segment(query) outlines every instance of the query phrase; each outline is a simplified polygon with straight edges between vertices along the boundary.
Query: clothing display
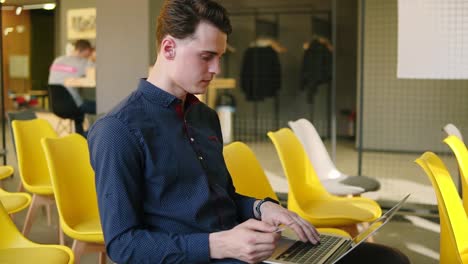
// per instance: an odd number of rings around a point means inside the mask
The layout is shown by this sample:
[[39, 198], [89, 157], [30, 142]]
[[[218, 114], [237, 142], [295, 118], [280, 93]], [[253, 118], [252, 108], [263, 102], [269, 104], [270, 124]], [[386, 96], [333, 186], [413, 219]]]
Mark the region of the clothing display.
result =
[[265, 47], [251, 47], [246, 50], [244, 54], [241, 71], [241, 87], [248, 101], [260, 101], [268, 97], [272, 97], [277, 95], [277, 93], [281, 87], [281, 67], [278, 54], [272, 47], [269, 46]]
[[310, 44], [308, 48], [304, 52], [303, 59], [301, 71], [301, 88], [307, 91], [307, 101], [312, 103], [315, 95], [318, 89], [318, 86], [322, 84], [327, 83], [331, 80], [332, 76], [332, 55], [330, 50], [322, 43], [318, 39], [314, 39]]
[[113, 260], [120, 263], [159, 263], [160, 261], [174, 263], [210, 263], [208, 233], [230, 229], [253, 216], [253, 206], [255, 199], [237, 194], [223, 158], [223, 144], [220, 125], [216, 112], [198, 100], [194, 95], [188, 94], [184, 107], [181, 100], [142, 79], [137, 89], [105, 116], [97, 121], [92, 127], [88, 135], [88, 140], [92, 166], [96, 174], [96, 188], [103, 230], [107, 245], [108, 254], [120, 258]]

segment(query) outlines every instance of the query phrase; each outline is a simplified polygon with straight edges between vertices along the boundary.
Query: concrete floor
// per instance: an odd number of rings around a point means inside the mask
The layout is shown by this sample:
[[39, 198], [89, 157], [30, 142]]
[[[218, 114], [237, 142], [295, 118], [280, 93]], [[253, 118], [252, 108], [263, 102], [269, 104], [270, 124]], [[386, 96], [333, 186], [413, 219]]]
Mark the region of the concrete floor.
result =
[[[382, 187], [380, 191], [363, 195], [380, 201], [397, 201], [407, 193], [411, 191], [412, 195], [408, 203], [414, 205], [421, 205], [433, 208], [436, 203], [435, 196], [429, 181], [415, 164], [411, 163], [418, 155], [406, 154], [366, 153], [366, 163], [364, 171], [366, 175], [372, 175], [381, 181]], [[439, 226], [437, 217], [423, 217], [404, 212], [396, 217], [375, 235], [375, 242], [380, 243], [397, 248], [409, 256], [412, 263], [438, 263], [439, 251]], [[275, 190], [281, 192], [287, 192], [287, 183], [280, 164], [273, 146], [270, 142], [261, 142], [263, 143], [250, 144], [268, 175]], [[33, 226], [29, 238], [37, 243], [58, 243], [57, 226], [57, 212], [53, 209], [53, 222], [51, 226], [47, 226], [44, 209]], [[357, 170], [357, 156], [351, 142], [345, 141], [339, 141], [337, 151], [337, 167], [347, 173], [355, 174]], [[11, 191], [16, 190], [19, 182], [19, 177], [17, 174], [12, 178], [3, 181], [4, 189]], [[16, 168], [16, 162], [9, 133], [7, 135], [8, 163]], [[14, 221], [21, 230], [26, 212], [26, 210], [15, 215]], [[98, 263], [97, 254], [90, 254], [82, 258], [82, 263]], [[450, 170], [456, 170], [456, 165], [450, 157], [448, 157], [448, 165]], [[71, 247], [72, 239], [66, 238], [67, 245]], [[51, 123], [57, 122], [52, 118]], [[107, 263], [112, 263], [109, 259]]]

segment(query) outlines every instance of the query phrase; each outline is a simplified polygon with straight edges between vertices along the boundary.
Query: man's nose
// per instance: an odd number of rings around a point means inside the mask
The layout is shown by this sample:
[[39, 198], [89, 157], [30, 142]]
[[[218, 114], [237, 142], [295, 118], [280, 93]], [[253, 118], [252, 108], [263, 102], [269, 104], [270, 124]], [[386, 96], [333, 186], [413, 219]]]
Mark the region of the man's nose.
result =
[[209, 71], [210, 72], [215, 74], [215, 75], [220, 73], [221, 69], [220, 62], [220, 60], [212, 60], [214, 61], [210, 64]]

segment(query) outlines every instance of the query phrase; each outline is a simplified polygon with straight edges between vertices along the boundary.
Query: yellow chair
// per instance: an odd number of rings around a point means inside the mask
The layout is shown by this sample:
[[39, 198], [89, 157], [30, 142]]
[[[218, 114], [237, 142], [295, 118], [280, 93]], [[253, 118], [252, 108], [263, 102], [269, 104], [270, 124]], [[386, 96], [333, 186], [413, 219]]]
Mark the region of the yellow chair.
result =
[[252, 150], [245, 144], [241, 142], [234, 142], [224, 147], [223, 153], [227, 168], [231, 175], [237, 193], [259, 199], [262, 199], [266, 197], [270, 197], [278, 201], [279, 200], [261, 166]]
[[0, 188], [0, 202], [4, 205], [5, 209], [8, 214], [13, 214], [18, 212], [24, 209], [30, 205], [31, 201], [31, 196], [27, 193], [16, 193], [8, 192]]
[[28, 263], [67, 264], [74, 264], [74, 259], [73, 252], [68, 247], [56, 245], [43, 245], [35, 243], [25, 238], [19, 231], [8, 215], [1, 203], [0, 204], [0, 232], [1, 236], [0, 243], [0, 263]]
[[5, 166], [0, 166], [0, 188], [3, 187], [2, 184], [1, 180], [2, 180], [11, 176], [14, 172], [14, 168], [11, 166], [7, 165]]
[[448, 137], [443, 141], [451, 148], [455, 155], [459, 166], [460, 175], [461, 177], [462, 193], [463, 205], [466, 213], [468, 214], [468, 150], [464, 142], [458, 137], [453, 135]]
[[[48, 167], [42, 149], [40, 139], [44, 137], [57, 137], [56, 133], [47, 120], [39, 119], [34, 119], [32, 120], [16, 120], [12, 121], [12, 125], [18, 162], [19, 174], [24, 188], [33, 194], [32, 202], [27, 214], [23, 228], [23, 235], [28, 236], [30, 229], [38, 208], [42, 205], [46, 205], [48, 217], [47, 218], [49, 226], [51, 222], [50, 206], [55, 206], [54, 194], [52, 189]], [[64, 245], [64, 240], [59, 227], [59, 235], [60, 243]]]
[[[8, 192], [2, 189], [0, 184], [0, 201], [6, 209], [7, 213], [11, 215], [24, 209], [31, 203], [31, 198], [29, 194], [25, 193], [14, 193]], [[9, 166], [0, 166], [0, 180], [4, 179], [12, 175], [14, 171], [13, 167]]]
[[416, 163], [421, 166], [429, 178], [434, 188], [437, 197], [440, 220], [440, 263], [449, 263], [468, 264], [468, 238], [466, 228], [468, 225], [468, 219], [457, 191], [452, 179], [446, 167], [437, 155], [431, 152], [425, 152], [420, 158], [416, 159]]
[[79, 263], [81, 256], [88, 252], [100, 252], [100, 263], [105, 263], [106, 258], [103, 234], [100, 222], [97, 199], [94, 183], [94, 172], [91, 166], [87, 142], [85, 138], [77, 134], [73, 134], [60, 138], [46, 138], [42, 139], [42, 144], [50, 172], [53, 188], [55, 195], [61, 226], [66, 235], [74, 239], [73, 247], [72, 248], [76, 258], [76, 262]]
[[335, 196], [328, 193], [321, 183], [305, 152], [300, 142], [293, 132], [286, 127], [275, 132], [268, 132], [268, 135], [275, 146], [289, 184], [289, 189], [288, 208], [318, 227], [339, 227], [348, 231], [352, 236], [357, 235], [357, 229], [356, 224], [375, 220], [382, 214], [381, 209], [376, 202], [367, 198], [359, 197], [351, 197], [351, 198]]
[[[264, 172], [264, 171], [252, 150], [245, 144], [241, 142], [234, 142], [224, 147], [223, 152], [224, 157], [228, 170], [231, 175], [237, 193], [258, 199], [262, 199], [266, 197], [269, 197], [279, 201], [277, 196], [269, 182], [267, 177]], [[340, 229], [328, 228], [320, 228], [317, 230], [321, 233], [329, 233], [349, 237], [348, 233]]]

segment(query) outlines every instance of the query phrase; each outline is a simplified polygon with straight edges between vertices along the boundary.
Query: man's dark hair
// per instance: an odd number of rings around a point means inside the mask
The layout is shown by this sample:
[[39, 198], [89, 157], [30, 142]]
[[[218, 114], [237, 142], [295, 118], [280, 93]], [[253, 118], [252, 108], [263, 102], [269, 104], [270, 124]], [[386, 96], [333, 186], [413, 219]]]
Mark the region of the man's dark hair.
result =
[[92, 49], [92, 47], [91, 43], [87, 40], [83, 39], [78, 39], [74, 44], [74, 46], [75, 50], [80, 51], [80, 52], [88, 49]]
[[219, 3], [211, 0], [165, 0], [158, 18], [157, 25], [157, 40], [158, 50], [163, 38], [167, 35], [170, 35], [178, 39], [183, 39], [193, 34], [201, 21], [209, 22], [228, 35], [231, 33], [232, 29], [227, 12]]

